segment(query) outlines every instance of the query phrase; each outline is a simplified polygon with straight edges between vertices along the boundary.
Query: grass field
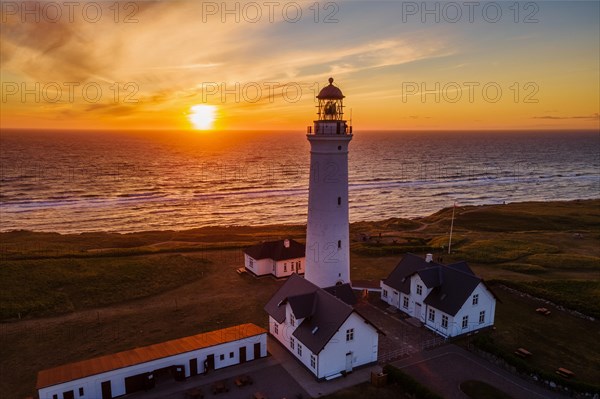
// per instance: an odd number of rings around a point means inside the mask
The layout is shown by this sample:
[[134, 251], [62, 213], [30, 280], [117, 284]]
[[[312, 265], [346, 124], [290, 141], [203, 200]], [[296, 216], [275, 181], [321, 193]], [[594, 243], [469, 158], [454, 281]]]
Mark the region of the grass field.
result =
[[[267, 226], [263, 227], [217, 227], [178, 232], [171, 231], [124, 234], [93, 233], [66, 235], [18, 231], [0, 234], [0, 317], [4, 320], [0, 325], [0, 397], [23, 397], [34, 393], [35, 377], [38, 370], [82, 359], [246, 322], [267, 326], [263, 305], [283, 282], [237, 275], [234, 270], [243, 265], [242, 247], [264, 240], [288, 237], [304, 240], [305, 226]], [[353, 279], [377, 281], [387, 276], [405, 252], [411, 251], [422, 255], [429, 250], [446, 263], [465, 259], [484, 279], [504, 281], [533, 294], [597, 317], [600, 313], [600, 200], [550, 203], [531, 203], [457, 208], [452, 254], [445, 253], [452, 209], [445, 209], [427, 217], [413, 220], [391, 219], [378, 222], [362, 222], [351, 225], [351, 270]], [[531, 361], [546, 369], [563, 366], [576, 371], [578, 378], [591, 383], [598, 376], [586, 370], [599, 370], [600, 365], [593, 349], [598, 341], [599, 321], [587, 321], [556, 310], [548, 319], [531, 312], [533, 305], [527, 298], [513, 297], [500, 290], [501, 303], [497, 307], [497, 342], [506, 348], [525, 347], [535, 354]]]

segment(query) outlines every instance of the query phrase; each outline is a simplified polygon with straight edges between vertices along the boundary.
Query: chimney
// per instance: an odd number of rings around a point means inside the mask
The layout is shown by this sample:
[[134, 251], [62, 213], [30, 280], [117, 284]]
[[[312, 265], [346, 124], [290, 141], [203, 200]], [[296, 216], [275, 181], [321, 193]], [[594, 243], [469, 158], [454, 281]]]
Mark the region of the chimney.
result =
[[290, 243], [289, 239], [285, 239], [284, 242], [284, 246], [285, 248], [289, 248], [290, 247]]
[[425, 262], [426, 261], [428, 263], [432, 262], [433, 258], [433, 255], [431, 254], [426, 254]]

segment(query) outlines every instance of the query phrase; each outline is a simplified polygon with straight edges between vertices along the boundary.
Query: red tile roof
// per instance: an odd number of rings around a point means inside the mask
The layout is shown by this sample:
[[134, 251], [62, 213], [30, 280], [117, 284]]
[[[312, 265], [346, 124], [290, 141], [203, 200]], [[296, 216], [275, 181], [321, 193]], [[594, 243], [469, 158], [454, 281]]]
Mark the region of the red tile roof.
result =
[[255, 336], [266, 333], [266, 330], [253, 324], [249, 323], [236, 326], [173, 340], [90, 359], [64, 365], [40, 371], [38, 375], [36, 387], [39, 389], [58, 384], [142, 363], [221, 344]]

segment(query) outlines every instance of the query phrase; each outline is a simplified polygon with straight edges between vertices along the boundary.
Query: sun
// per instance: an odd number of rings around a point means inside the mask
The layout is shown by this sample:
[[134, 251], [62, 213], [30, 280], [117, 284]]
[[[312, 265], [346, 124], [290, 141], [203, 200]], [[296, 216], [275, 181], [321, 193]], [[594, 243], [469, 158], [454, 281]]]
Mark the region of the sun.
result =
[[193, 126], [197, 130], [206, 130], [211, 129], [216, 118], [216, 111], [217, 107], [212, 105], [193, 105], [190, 109], [191, 112], [188, 117]]

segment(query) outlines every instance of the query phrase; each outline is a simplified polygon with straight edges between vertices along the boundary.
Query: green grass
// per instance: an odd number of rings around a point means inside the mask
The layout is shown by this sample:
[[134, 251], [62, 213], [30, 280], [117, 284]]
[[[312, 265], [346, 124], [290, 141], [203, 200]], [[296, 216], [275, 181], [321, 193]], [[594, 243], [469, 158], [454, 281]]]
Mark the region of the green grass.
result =
[[577, 381], [596, 383], [598, 377], [597, 372], [600, 368], [600, 353], [590, 348], [596, 348], [600, 339], [600, 331], [597, 321], [586, 320], [558, 310], [549, 306], [552, 313], [547, 316], [536, 313], [535, 309], [539, 307], [548, 307], [548, 305], [540, 301], [519, 296], [497, 286], [491, 286], [501, 302], [497, 302], [495, 324], [497, 330], [486, 333], [481, 333], [477, 336], [489, 335], [495, 342], [499, 348], [510, 356], [516, 357], [513, 353], [517, 348], [522, 347], [534, 354], [528, 359], [515, 358], [552, 375], [557, 368], [564, 367], [575, 372]]
[[559, 251], [556, 246], [535, 242], [510, 239], [483, 239], [465, 245], [456, 250], [457, 254], [469, 262], [489, 264], [514, 261], [527, 256], [540, 253], [551, 253]]
[[508, 286], [530, 294], [537, 297], [544, 298], [570, 309], [579, 311], [589, 316], [596, 318], [600, 318], [600, 300], [600, 280], [539, 280], [526, 282], [508, 281], [499, 281]]
[[28, 316], [38, 316], [65, 313], [85, 308], [102, 306], [157, 294], [199, 278], [203, 275], [206, 262], [201, 259], [192, 259], [180, 254], [146, 257], [104, 258], [80, 259], [53, 259], [3, 262], [0, 272], [0, 319], [7, 319]]
[[512, 397], [500, 390], [484, 382], [475, 380], [470, 380], [464, 382], [460, 384], [461, 391], [465, 393], [469, 398], [474, 399], [512, 399]]
[[533, 274], [531, 275], [542, 274], [549, 271], [544, 267], [539, 265], [523, 263], [504, 263], [506, 264], [501, 264], [501, 268], [519, 273], [526, 274]]
[[553, 254], [539, 253], [527, 257], [527, 262], [533, 264], [552, 269], [558, 269], [563, 270], [567, 269], [582, 270], [600, 270], [600, 257], [574, 254]]

